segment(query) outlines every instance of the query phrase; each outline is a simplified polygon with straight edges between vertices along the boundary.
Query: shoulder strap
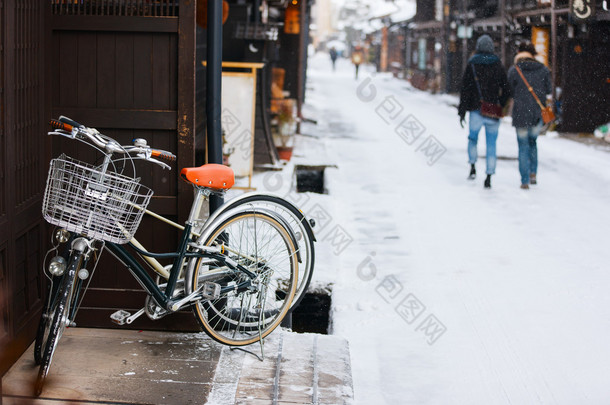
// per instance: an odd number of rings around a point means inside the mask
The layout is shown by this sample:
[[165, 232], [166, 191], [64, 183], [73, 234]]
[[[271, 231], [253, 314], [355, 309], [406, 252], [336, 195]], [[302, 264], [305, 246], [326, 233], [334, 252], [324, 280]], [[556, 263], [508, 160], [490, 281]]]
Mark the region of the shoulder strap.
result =
[[521, 77], [525, 84], [528, 89], [535, 99], [541, 110], [544, 110], [544, 106], [541, 102], [538, 97], [533, 90], [529, 83], [526, 79], [521, 70], [518, 66], [519, 65], [515, 64], [515, 68]]
[[475, 83], [479, 94], [480, 99], [482, 100], [482, 94], [480, 86], [474, 65], [474, 63], [472, 63], [471, 66], [473, 71]]

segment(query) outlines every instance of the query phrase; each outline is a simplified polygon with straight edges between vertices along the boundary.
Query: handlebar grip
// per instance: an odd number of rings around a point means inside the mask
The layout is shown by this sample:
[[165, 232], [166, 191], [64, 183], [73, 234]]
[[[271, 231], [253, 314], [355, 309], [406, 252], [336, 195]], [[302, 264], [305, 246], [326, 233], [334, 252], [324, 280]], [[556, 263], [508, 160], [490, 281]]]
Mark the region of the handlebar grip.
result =
[[65, 130], [66, 131], [71, 132], [73, 128], [73, 126], [66, 123], [64, 123], [54, 119], [51, 119], [49, 123], [52, 128], [55, 129]]
[[64, 116], [60, 116], [58, 120], [62, 123], [67, 124], [73, 127], [79, 128], [84, 127], [83, 125], [69, 118]]
[[166, 160], [172, 162], [176, 161], [176, 155], [173, 154], [169, 152], [160, 150], [154, 150], [154, 148], [151, 152], [151, 156]]

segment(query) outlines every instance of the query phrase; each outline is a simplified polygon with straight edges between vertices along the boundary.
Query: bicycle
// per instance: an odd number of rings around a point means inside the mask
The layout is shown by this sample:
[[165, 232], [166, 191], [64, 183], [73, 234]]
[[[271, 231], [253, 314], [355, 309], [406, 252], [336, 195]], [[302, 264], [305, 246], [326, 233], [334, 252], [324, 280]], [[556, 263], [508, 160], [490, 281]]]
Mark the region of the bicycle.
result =
[[[233, 171], [226, 166], [210, 164], [195, 168], [182, 168], [181, 177], [194, 186], [194, 199], [189, 217], [183, 227], [148, 210], [147, 206], [153, 193], [136, 178], [133, 160], [142, 159], [171, 170], [169, 165], [160, 160], [175, 161], [176, 157], [169, 152], [152, 148], [142, 139], [135, 139], [133, 145], [121, 145], [111, 138], [65, 117], [51, 121], [51, 135], [59, 135], [86, 143], [102, 153], [103, 163], [90, 165], [62, 155], [51, 161], [43, 203], [43, 215], [46, 221], [60, 228], [54, 232], [54, 246], [50, 251], [59, 252], [60, 246], [66, 246], [65, 254], [58, 254], [50, 260], [44, 272], [50, 280], [49, 292], [37, 334], [34, 353], [36, 363], [40, 365], [35, 391], [40, 396], [57, 345], [66, 327], [73, 326], [77, 311], [103, 251], [107, 250], [127, 268], [148, 294], [144, 307], [133, 314], [120, 310], [110, 316], [119, 325], [129, 324], [145, 313], [153, 321], [190, 306], [200, 326], [211, 338], [223, 344], [239, 347], [260, 341], [262, 351], [263, 339], [279, 325], [290, 309], [298, 288], [299, 266], [305, 256], [308, 275], [301, 279], [305, 290], [313, 269], [313, 232], [310, 224], [295, 206], [278, 197], [253, 194], [226, 203], [195, 230], [203, 202], [213, 193], [223, 194], [234, 185]], [[168, 253], [150, 253], [133, 237], [145, 213], [182, 230], [177, 251]], [[156, 275], [155, 280], [135, 257], [140, 257]], [[162, 266], [157, 259], [173, 259], [173, 265]], [[130, 162], [133, 176], [124, 174]], [[95, 263], [91, 273], [85, 267], [91, 262]]]

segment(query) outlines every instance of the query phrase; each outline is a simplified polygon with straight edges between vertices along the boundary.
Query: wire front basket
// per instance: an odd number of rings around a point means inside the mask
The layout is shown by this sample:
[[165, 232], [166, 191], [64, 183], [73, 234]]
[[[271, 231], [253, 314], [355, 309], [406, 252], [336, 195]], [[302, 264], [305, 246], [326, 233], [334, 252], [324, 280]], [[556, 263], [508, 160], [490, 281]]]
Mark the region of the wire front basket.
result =
[[50, 223], [92, 238], [120, 244], [128, 243], [136, 232], [153, 191], [139, 183], [139, 178], [135, 179], [78, 161], [63, 155], [51, 161], [43, 203], [43, 217]]

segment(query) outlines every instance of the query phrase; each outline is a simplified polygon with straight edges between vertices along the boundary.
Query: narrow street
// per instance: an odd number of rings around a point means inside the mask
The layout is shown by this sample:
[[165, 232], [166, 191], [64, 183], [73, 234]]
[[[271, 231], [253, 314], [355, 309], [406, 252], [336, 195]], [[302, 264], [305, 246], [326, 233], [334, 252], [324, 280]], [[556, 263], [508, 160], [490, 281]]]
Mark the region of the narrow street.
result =
[[427, 94], [411, 88], [407, 82], [361, 69], [358, 82], [348, 59], [340, 59], [334, 73], [327, 53], [312, 56], [309, 64], [306, 115], [319, 123], [306, 126], [304, 134], [319, 137], [328, 158], [338, 169], [326, 169], [328, 195], [323, 200], [335, 224], [339, 224], [350, 239], [339, 249], [333, 249], [333, 239], [318, 233], [320, 249], [315, 277], [333, 281], [332, 333], [349, 339], [356, 400], [357, 404], [606, 404], [610, 394], [607, 378], [610, 373], [610, 316], [608, 231], [610, 227], [610, 164], [608, 151], [564, 139], [553, 132], [539, 138], [539, 184], [526, 191], [519, 189], [516, 134], [508, 119], [502, 123], [498, 142], [499, 159], [491, 190], [484, 189], [485, 153], [484, 134], [480, 134], [476, 181], [467, 180], [467, 129], [460, 129], [454, 96]]

